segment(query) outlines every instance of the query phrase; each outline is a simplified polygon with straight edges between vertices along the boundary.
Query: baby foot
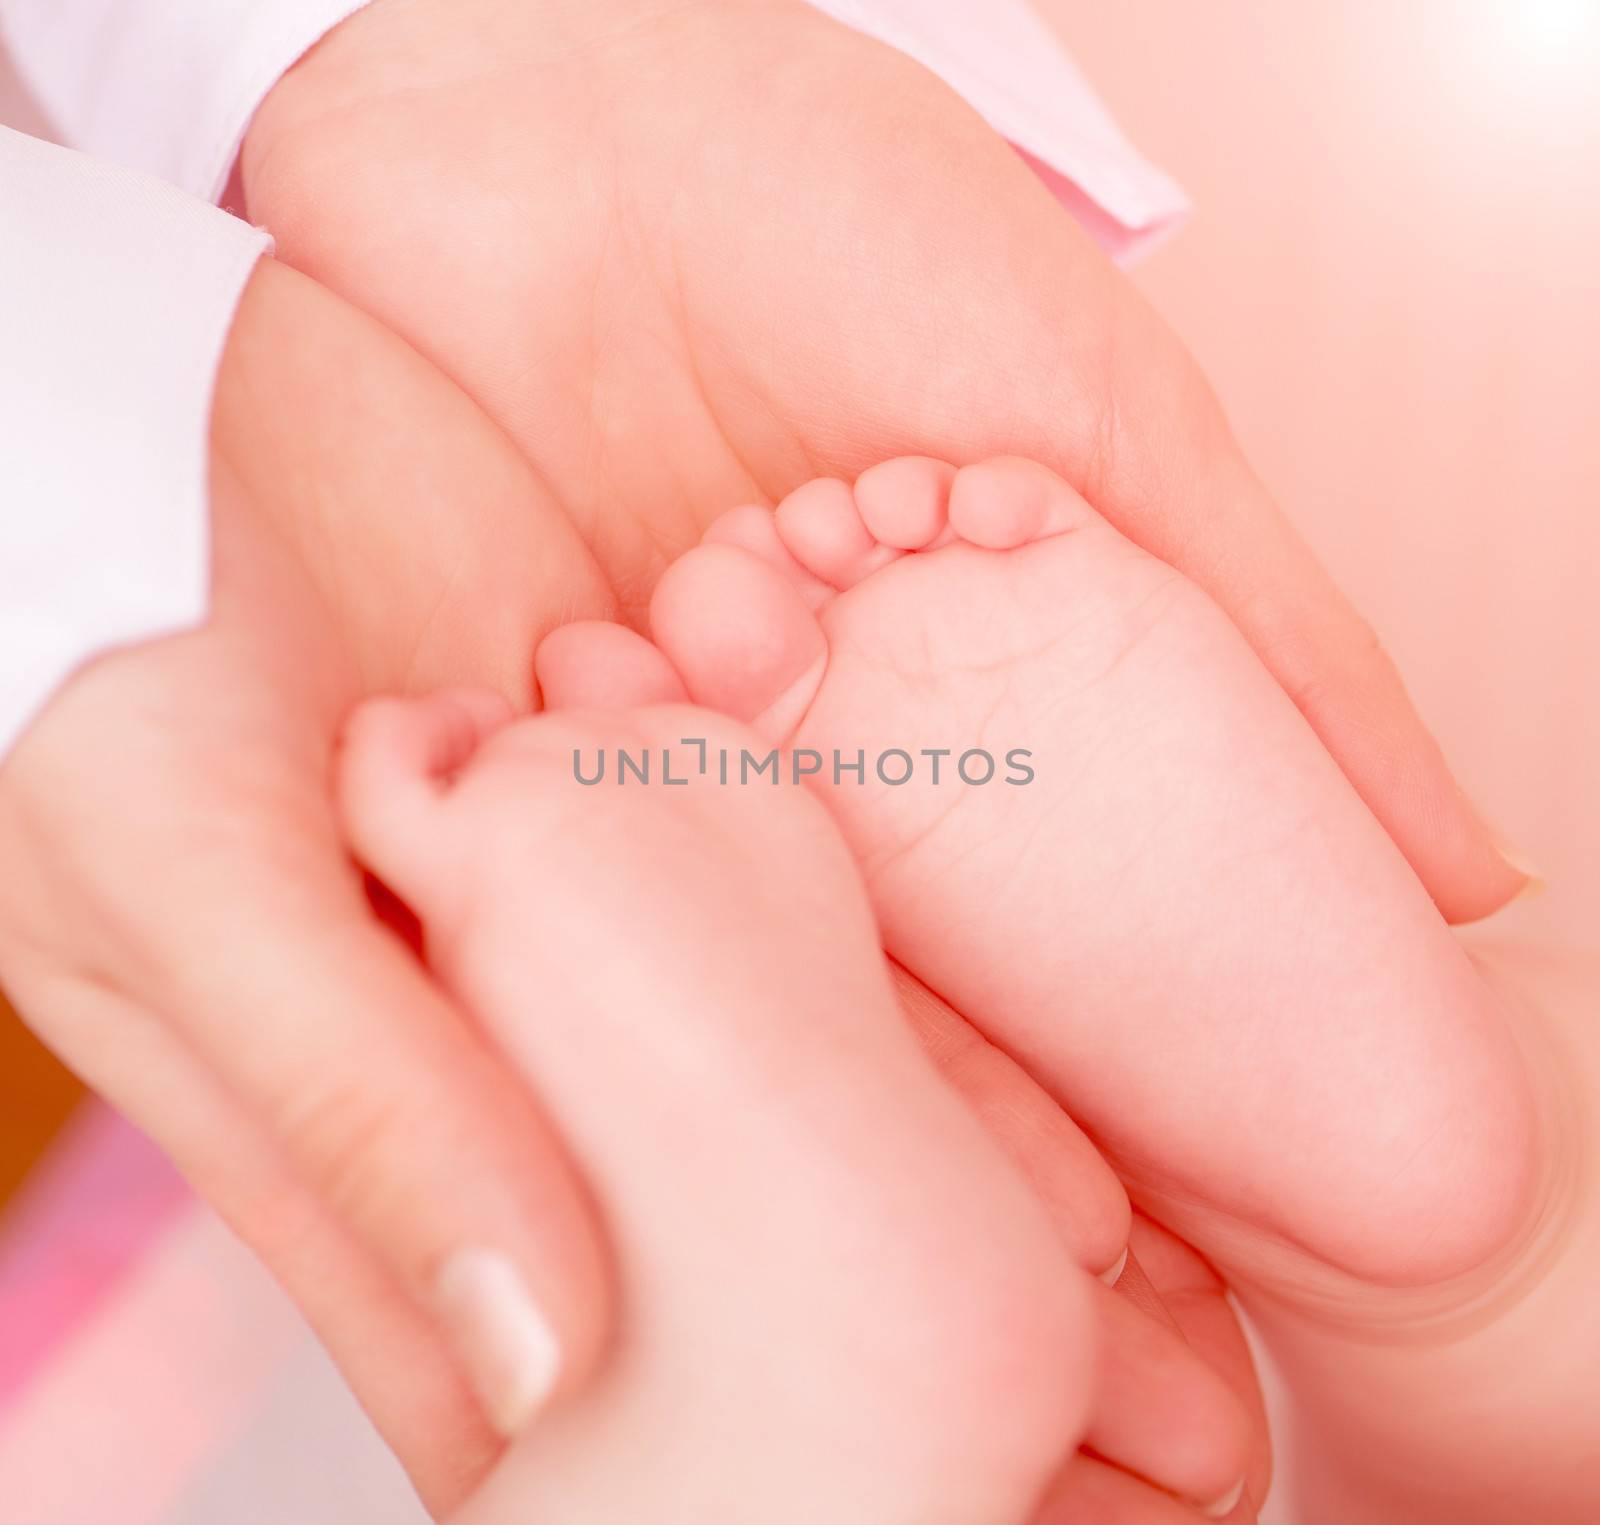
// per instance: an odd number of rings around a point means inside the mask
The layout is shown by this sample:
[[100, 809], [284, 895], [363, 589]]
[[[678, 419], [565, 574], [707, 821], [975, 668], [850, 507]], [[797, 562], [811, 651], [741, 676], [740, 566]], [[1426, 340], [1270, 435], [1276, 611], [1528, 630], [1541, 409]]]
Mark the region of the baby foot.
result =
[[[1528, 1091], [1499, 1011], [1400, 856], [1244, 641], [1199, 589], [1113, 532], [1066, 483], [1035, 464], [1006, 458], [963, 469], [911, 458], [876, 467], [857, 482], [813, 481], [767, 514], [742, 509], [666, 572], [651, 606], [656, 651], [615, 628], [604, 640], [611, 671], [734, 715], [787, 749], [785, 783], [802, 774], [825, 795], [864, 869], [888, 951], [1042, 1078], [1109, 1151], [1144, 1202], [1233, 1271], [1299, 1293], [1355, 1279], [1398, 1286], [1434, 1284], [1482, 1264], [1518, 1232], [1530, 1208], [1535, 1151]], [[552, 636], [539, 668], [555, 702], [584, 695], [595, 626]]]
[[1095, 1387], [1091, 1321], [1142, 1318], [1067, 1262], [1036, 1202], [919, 1049], [897, 1009], [858, 872], [824, 810], [801, 790], [774, 799], [694, 775], [685, 787], [585, 788], [574, 763], [603, 751], [658, 756], [688, 735], [742, 750], [758, 740], [716, 716], [672, 707], [601, 719], [557, 715], [513, 724], [493, 698], [443, 696], [366, 706], [353, 721], [342, 758], [342, 805], [357, 851], [421, 916], [430, 962], [524, 1075], [580, 1163], [617, 1255], [623, 1312], [622, 1337], [596, 1383], [553, 1408], [513, 1450], [462, 1522], [732, 1521], [1022, 1525], [1087, 1427], [1110, 1458], [1189, 1498], [1224, 1498], [1243, 1467], [1248, 1427], [1223, 1385], [1179, 1342], [1142, 1334], [1125, 1393], [1090, 1416]]

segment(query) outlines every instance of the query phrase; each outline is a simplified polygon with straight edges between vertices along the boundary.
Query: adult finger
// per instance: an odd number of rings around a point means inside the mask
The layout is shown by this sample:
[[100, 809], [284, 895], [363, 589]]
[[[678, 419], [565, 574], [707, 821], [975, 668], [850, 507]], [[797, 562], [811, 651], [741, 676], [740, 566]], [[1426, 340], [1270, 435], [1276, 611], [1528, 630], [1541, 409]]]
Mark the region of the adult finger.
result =
[[1123, 1294], [1100, 1288], [1096, 1297], [1102, 1353], [1093, 1419], [1084, 1439], [1085, 1448], [1218, 1518], [1233, 1510], [1252, 1446], [1252, 1417], [1225, 1380], [1174, 1326], [1152, 1319]]
[[400, 944], [376, 922], [355, 885], [344, 879], [316, 883], [314, 869], [290, 884], [253, 882], [249, 892], [190, 916], [189, 932], [202, 938], [210, 956], [176, 966], [162, 1005], [167, 1014], [281, 1146], [290, 1165], [331, 1213], [353, 1231], [443, 1328], [493, 1427], [507, 1435], [525, 1426], [558, 1389], [580, 1383], [597, 1358], [606, 1328], [609, 1273], [592, 1212], [558, 1140], [527, 1094]]
[[175, 1162], [187, 1180], [264, 1262], [323, 1343], [430, 1510], [453, 1508], [477, 1485], [503, 1449], [503, 1441], [489, 1426], [437, 1324], [392, 1274], [293, 1172], [280, 1148], [156, 1015], [89, 979], [34, 979], [25, 967], [10, 970], [19, 1007], [35, 1012], [59, 1058], [153, 1139]]
[[[297, 1182], [442, 1330], [491, 1423], [503, 1434], [521, 1427], [553, 1393], [582, 1381], [597, 1359], [609, 1323], [611, 1286], [601, 1237], [581, 1185], [532, 1100], [400, 941], [378, 921], [335, 834], [325, 779], [287, 751], [261, 713], [267, 690], [252, 687], [215, 746], [193, 747], [190, 722], [123, 733], [121, 790], [107, 790], [100, 765], [71, 746], [73, 706], [63, 700], [56, 724], [29, 737], [7, 765], [18, 809], [11, 838], [30, 861], [34, 910], [8, 903], [6, 968], [40, 971], [15, 989], [50, 1042], [59, 1042], [58, 992], [87, 981], [149, 1015], [258, 1127]], [[141, 1076], [123, 1078], [155, 1096]], [[143, 802], [131, 816], [122, 795]]]
[[1124, 1188], [1091, 1142], [1061, 1108], [1020, 1065], [986, 1039], [944, 1001], [892, 960], [891, 972], [907, 1018], [941, 1073], [963, 1096], [1032, 1187], [1077, 1263], [1108, 1282], [1115, 1281], [1124, 1264], [1131, 1211]]
[[1091, 1455], [1081, 1453], [1073, 1457], [1053, 1484], [1031, 1525], [1197, 1525], [1203, 1518], [1197, 1511], [1165, 1493], [1153, 1489], [1139, 1479]]
[[1225, 1517], [1229, 1520], [1252, 1520], [1266, 1500], [1272, 1477], [1272, 1458], [1265, 1402], [1246, 1336], [1220, 1277], [1195, 1250], [1141, 1213], [1135, 1213], [1130, 1237], [1131, 1257], [1193, 1350], [1225, 1381], [1252, 1422], [1253, 1445], [1245, 1475], [1244, 1493], [1236, 1513]]

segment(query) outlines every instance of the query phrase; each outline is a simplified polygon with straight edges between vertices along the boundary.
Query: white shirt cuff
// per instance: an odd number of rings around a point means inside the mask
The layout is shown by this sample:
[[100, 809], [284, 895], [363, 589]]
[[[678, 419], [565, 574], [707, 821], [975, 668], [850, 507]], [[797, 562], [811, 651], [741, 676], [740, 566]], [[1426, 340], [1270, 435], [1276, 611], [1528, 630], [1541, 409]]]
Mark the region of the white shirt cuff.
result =
[[5, 523], [0, 552], [0, 756], [73, 668], [105, 648], [191, 626], [203, 619], [208, 603], [209, 425], [215, 378], [243, 287], [270, 241], [264, 233], [161, 182], [0, 127], [0, 335], [0, 461], [4, 462]]
[[370, 0], [0, 0], [0, 29], [28, 85], [68, 143], [94, 155], [156, 175], [206, 200], [220, 200], [255, 110], [284, 73], [327, 32]]

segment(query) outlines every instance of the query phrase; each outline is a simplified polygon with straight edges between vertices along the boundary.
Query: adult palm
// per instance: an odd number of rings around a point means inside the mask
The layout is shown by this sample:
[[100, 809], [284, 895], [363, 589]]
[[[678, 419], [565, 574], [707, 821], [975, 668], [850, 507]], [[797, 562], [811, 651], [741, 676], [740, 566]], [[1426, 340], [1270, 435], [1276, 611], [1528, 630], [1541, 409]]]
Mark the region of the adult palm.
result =
[[1460, 794], [1373, 637], [1332, 586], [1242, 459], [1213, 396], [1180, 344], [994, 132], [926, 70], [793, 0], [378, 0], [326, 37], [273, 91], [250, 129], [242, 165], [248, 212], [278, 235], [281, 256], [378, 316], [455, 378], [509, 433], [580, 528], [629, 609], [639, 610], [661, 566], [722, 509], [752, 499], [771, 501], [813, 473], [847, 474], [896, 452], [963, 460], [1005, 451], [1039, 457], [1059, 469], [1128, 534], [1211, 590], [1290, 692], [1452, 920], [1485, 915], [1522, 886]]

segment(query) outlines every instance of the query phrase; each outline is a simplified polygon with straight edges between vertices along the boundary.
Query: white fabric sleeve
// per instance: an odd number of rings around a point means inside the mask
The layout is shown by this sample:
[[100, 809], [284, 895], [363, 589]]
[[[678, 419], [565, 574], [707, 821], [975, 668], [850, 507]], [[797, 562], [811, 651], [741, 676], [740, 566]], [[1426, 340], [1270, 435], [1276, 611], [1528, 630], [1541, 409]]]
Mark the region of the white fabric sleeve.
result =
[[255, 109], [286, 71], [327, 32], [370, 0], [0, 0], [0, 34], [27, 84], [68, 144], [103, 158], [154, 174], [201, 198], [220, 200]]
[[59, 684], [85, 659], [111, 646], [191, 626], [205, 616], [209, 590], [208, 507], [209, 423], [215, 377], [240, 296], [269, 239], [264, 233], [160, 181], [0, 128], [0, 758]]
[[[199, 196], [220, 199], [254, 112], [281, 75], [328, 31], [371, 0], [0, 0], [0, 28], [31, 87], [73, 146], [163, 177]], [[1131, 146], [1052, 31], [1025, 0], [810, 0], [830, 17], [905, 52], [941, 76], [1021, 151], [1060, 200], [1118, 261], [1136, 259], [1180, 225], [1190, 208], [1181, 188]]]

